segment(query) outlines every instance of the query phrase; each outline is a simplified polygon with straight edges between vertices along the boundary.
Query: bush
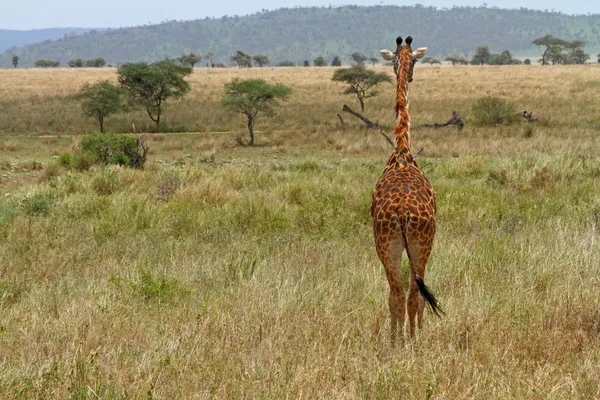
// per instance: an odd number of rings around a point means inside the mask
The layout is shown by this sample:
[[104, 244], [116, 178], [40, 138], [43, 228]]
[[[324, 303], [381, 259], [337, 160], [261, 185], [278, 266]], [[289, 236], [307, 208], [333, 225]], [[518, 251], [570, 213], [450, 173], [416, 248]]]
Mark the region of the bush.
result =
[[136, 137], [131, 135], [118, 135], [107, 133], [99, 133], [97, 132], [85, 137], [81, 143], [80, 151], [95, 157], [97, 162], [107, 165], [110, 164], [115, 164], [137, 168], [142, 168], [146, 159], [146, 152], [141, 147]]
[[22, 205], [24, 212], [28, 215], [33, 216], [40, 215], [45, 216], [49, 214], [51, 206], [52, 206], [55, 200], [54, 197], [48, 194], [36, 194], [31, 196], [24, 199]]
[[86, 171], [90, 169], [97, 161], [97, 157], [94, 155], [87, 152], [77, 151], [79, 152], [74, 153], [72, 163], [72, 168], [79, 171]]
[[515, 105], [504, 99], [496, 97], [491, 97], [487, 96], [477, 100], [472, 107], [473, 114], [475, 123], [478, 125], [484, 125], [511, 124], [518, 120], [518, 116]]
[[73, 154], [69, 152], [61, 154], [58, 158], [58, 164], [66, 168], [71, 168], [73, 164]]
[[186, 295], [187, 291], [181, 285], [177, 279], [163, 274], [156, 274], [144, 269], [139, 269], [139, 277], [137, 281], [129, 281], [130, 285], [134, 292], [140, 296], [143, 300], [147, 301], [168, 302], [173, 301], [178, 297]]

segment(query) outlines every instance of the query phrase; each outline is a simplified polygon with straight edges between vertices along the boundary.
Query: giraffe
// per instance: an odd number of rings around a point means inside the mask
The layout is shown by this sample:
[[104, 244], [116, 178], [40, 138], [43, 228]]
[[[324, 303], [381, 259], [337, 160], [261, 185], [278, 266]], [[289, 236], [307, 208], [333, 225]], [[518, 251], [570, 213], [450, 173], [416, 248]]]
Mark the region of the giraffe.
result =
[[[436, 220], [436, 206], [434, 192], [432, 186], [417, 164], [410, 150], [410, 124], [408, 110], [408, 83], [412, 81], [414, 66], [417, 60], [425, 55], [427, 48], [418, 48], [414, 53], [411, 47], [412, 37], [406, 38], [406, 45], [402, 46], [402, 37], [396, 38], [397, 48], [395, 54], [386, 49], [380, 52], [385, 59], [394, 61], [394, 69], [397, 79], [397, 86], [395, 107], [396, 121], [394, 129], [395, 139], [394, 149], [372, 193], [371, 214], [373, 222], [375, 245], [379, 257], [384, 267], [389, 286], [388, 304], [391, 316], [391, 343], [395, 346], [398, 327], [400, 327], [400, 339], [404, 344], [404, 327], [406, 307], [408, 311], [411, 339], [415, 338], [415, 316], [417, 316], [419, 331], [422, 327], [422, 318], [426, 300], [434, 313], [439, 316], [442, 311], [437, 300], [424, 283], [425, 268], [432, 249]], [[398, 270], [401, 264], [402, 254], [406, 250], [410, 266], [410, 287], [407, 302]]]

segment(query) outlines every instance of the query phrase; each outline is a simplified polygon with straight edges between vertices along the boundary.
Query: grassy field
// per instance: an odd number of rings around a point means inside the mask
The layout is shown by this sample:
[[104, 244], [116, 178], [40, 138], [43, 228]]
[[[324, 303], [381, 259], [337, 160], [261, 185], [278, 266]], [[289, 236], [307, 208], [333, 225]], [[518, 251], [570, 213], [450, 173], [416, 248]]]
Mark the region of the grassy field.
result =
[[[414, 398], [418, 399], [501, 398], [598, 398], [600, 394], [600, 116], [599, 66], [539, 67], [540, 66], [418, 68], [410, 93], [412, 124], [446, 121], [454, 109], [465, 119], [466, 129], [420, 130], [413, 132], [413, 149], [423, 149], [417, 159], [438, 194], [438, 230], [426, 280], [447, 313], [441, 320], [427, 310], [419, 339], [401, 348], [390, 348], [386, 279], [374, 249], [369, 213], [370, 193], [392, 149], [378, 133], [366, 130], [348, 115], [343, 129], [336, 116], [345, 102], [357, 109], [354, 99], [341, 95], [343, 87], [330, 81], [332, 68], [196, 69], [192, 77], [193, 92], [184, 100], [170, 104], [165, 120], [167, 133], [148, 135], [150, 158], [144, 171], [109, 167], [77, 172], [57, 167], [56, 156], [77, 147], [83, 133], [94, 130], [93, 121], [84, 119], [73, 96], [84, 82], [115, 77], [115, 70], [0, 70], [0, 270], [0, 398], [308, 398]], [[218, 104], [223, 83], [236, 76], [260, 77], [289, 84], [295, 92], [276, 118], [258, 120], [257, 147], [235, 146], [235, 136], [246, 135], [243, 119], [223, 111]], [[472, 103], [486, 95], [503, 97], [540, 118], [539, 123], [520, 122], [512, 126], [480, 127], [472, 125]], [[393, 118], [393, 85], [386, 85], [379, 97], [367, 101], [365, 114], [387, 126]], [[151, 126], [141, 110], [107, 119], [107, 128], [125, 133], [133, 121], [141, 129]]]

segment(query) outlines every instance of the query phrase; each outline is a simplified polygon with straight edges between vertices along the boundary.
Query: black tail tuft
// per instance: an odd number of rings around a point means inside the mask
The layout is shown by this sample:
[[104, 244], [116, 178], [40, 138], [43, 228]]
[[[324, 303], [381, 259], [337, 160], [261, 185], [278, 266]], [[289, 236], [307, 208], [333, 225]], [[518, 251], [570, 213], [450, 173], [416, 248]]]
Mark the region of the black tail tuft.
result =
[[420, 292], [428, 303], [432, 310], [437, 316], [441, 318], [440, 314], [444, 314], [444, 313], [435, 297], [429, 290], [421, 277], [417, 277], [416, 280]]

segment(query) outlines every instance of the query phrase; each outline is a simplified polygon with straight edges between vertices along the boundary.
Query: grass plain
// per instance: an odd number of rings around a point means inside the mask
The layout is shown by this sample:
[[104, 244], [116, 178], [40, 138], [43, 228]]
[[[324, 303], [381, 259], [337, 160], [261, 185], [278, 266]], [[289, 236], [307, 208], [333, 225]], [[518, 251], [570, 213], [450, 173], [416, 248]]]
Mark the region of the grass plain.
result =
[[[373, 246], [369, 213], [370, 194], [391, 149], [384, 139], [344, 114], [346, 128], [340, 126], [336, 115], [345, 102], [357, 109], [355, 100], [341, 94], [343, 87], [330, 81], [333, 68], [196, 69], [191, 79], [193, 90], [187, 98], [168, 105], [165, 133], [147, 135], [151, 150], [145, 171], [106, 167], [78, 173], [57, 167], [55, 157], [76, 147], [82, 133], [93, 131], [94, 122], [84, 119], [73, 96], [84, 82], [115, 77], [115, 70], [0, 70], [0, 261], [0, 398], [390, 398], [445, 399], [478, 398], [600, 398], [600, 91], [599, 66], [539, 67], [419, 67], [410, 91], [412, 124], [446, 121], [455, 109], [467, 122], [464, 130], [414, 130], [413, 149], [422, 149], [417, 159], [438, 193], [438, 230], [426, 280], [447, 313], [441, 320], [427, 312], [419, 339], [400, 348], [390, 348], [386, 282]], [[223, 83], [237, 75], [287, 83], [295, 92], [275, 118], [258, 120], [257, 147], [236, 147], [234, 137], [245, 134], [243, 120], [222, 110], [218, 103]], [[512, 126], [480, 127], [470, 124], [472, 103], [486, 95], [503, 97], [540, 118], [539, 123], [520, 122]], [[387, 126], [393, 119], [393, 85], [386, 85], [380, 96], [367, 101], [365, 114]], [[151, 126], [141, 110], [107, 119], [108, 129], [127, 133], [133, 121], [140, 130]]]

